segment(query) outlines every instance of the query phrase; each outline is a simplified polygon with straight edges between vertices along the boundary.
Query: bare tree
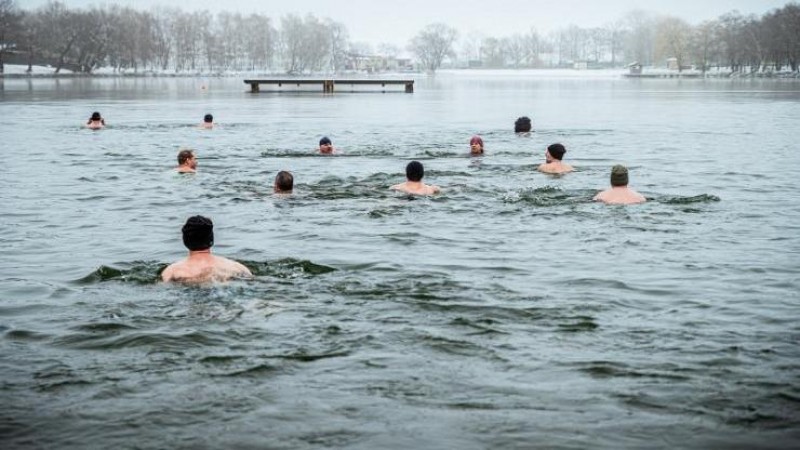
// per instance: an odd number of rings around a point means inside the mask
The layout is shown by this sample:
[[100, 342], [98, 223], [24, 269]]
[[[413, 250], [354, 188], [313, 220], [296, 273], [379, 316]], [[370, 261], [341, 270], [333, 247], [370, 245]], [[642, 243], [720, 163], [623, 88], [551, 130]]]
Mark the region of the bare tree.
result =
[[523, 41], [524, 53], [528, 67], [536, 67], [539, 63], [539, 56], [542, 50], [542, 39], [535, 29], [531, 28], [529, 32], [522, 36]]
[[313, 15], [309, 14], [304, 18], [291, 14], [282, 18], [280, 32], [284, 67], [289, 74], [297, 74], [307, 70], [320, 70], [324, 67], [328, 66], [331, 53], [331, 43], [329, 33], [323, 23]]
[[4, 63], [3, 56], [6, 51], [16, 45], [14, 41], [15, 35], [18, 39], [21, 31], [20, 22], [22, 16], [14, 0], [0, 0], [0, 73], [4, 73]]
[[633, 10], [625, 16], [625, 22], [627, 22], [629, 30], [628, 37], [626, 41], [625, 50], [626, 57], [631, 58], [644, 65], [649, 65], [653, 63], [654, 45], [654, 32], [655, 28], [652, 14], [641, 10]]
[[664, 17], [658, 21], [656, 35], [656, 45], [658, 53], [662, 58], [674, 57], [677, 61], [678, 71], [680, 72], [685, 64], [689, 56], [690, 40], [692, 30], [690, 25], [680, 18], [672, 17]]
[[505, 64], [505, 57], [503, 45], [501, 40], [494, 37], [487, 37], [482, 42], [480, 53], [481, 53], [481, 61], [485, 67], [496, 68], [502, 68]]
[[611, 66], [616, 67], [618, 58], [623, 48], [623, 43], [627, 30], [623, 20], [615, 20], [605, 26], [611, 57]]
[[704, 75], [710, 66], [710, 61], [716, 58], [718, 52], [714, 38], [717, 32], [719, 24], [715, 21], [705, 21], [694, 28], [691, 39], [690, 45], [692, 56], [696, 64], [700, 66], [702, 72]]
[[480, 50], [482, 45], [482, 41], [485, 36], [480, 33], [469, 33], [464, 36], [461, 43], [460, 52], [461, 56], [467, 63], [469, 66], [470, 61], [476, 61], [481, 59]]
[[515, 34], [501, 40], [501, 45], [505, 56], [511, 63], [515, 69], [523, 65], [525, 61], [529, 59], [528, 52], [528, 48], [526, 44], [525, 39], [521, 34]]
[[416, 35], [410, 42], [409, 48], [417, 57], [426, 70], [433, 72], [440, 68], [445, 57], [454, 55], [453, 45], [459, 33], [453, 28], [441, 23], [435, 23], [427, 26]]
[[349, 49], [349, 34], [345, 25], [341, 23], [328, 19], [327, 27], [329, 35], [330, 49], [330, 61], [333, 72], [339, 72], [345, 68], [347, 57], [347, 53]]

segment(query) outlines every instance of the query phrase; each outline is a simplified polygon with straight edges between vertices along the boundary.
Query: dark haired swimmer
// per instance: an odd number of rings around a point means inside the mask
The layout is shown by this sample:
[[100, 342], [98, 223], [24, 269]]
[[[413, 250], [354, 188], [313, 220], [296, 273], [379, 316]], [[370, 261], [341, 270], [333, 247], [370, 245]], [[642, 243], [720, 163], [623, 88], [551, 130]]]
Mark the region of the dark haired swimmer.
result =
[[105, 122], [100, 113], [98, 112], [93, 112], [86, 125], [89, 128], [95, 130], [101, 129], [105, 126]]
[[475, 134], [470, 140], [470, 155], [475, 156], [479, 155], [483, 155], [484, 151], [484, 145], [483, 141], [481, 137]]
[[177, 158], [179, 166], [176, 169], [178, 173], [196, 173], [197, 164], [197, 160], [193, 150], [188, 149], [184, 149], [179, 152]]
[[211, 248], [214, 244], [213, 225], [211, 220], [202, 216], [193, 216], [188, 219], [182, 229], [183, 242], [189, 251], [187, 258], [169, 265], [161, 274], [162, 280], [166, 282], [201, 283], [217, 281], [225, 281], [237, 277], [252, 277], [250, 270], [242, 264], [223, 257], [211, 255]]
[[607, 204], [631, 204], [642, 203], [646, 201], [645, 197], [628, 187], [628, 169], [622, 165], [616, 165], [612, 167], [610, 180], [611, 184], [611, 188], [601, 192], [594, 197], [594, 201], [600, 201]]
[[410, 194], [423, 195], [432, 195], [440, 192], [440, 187], [433, 185], [427, 185], [421, 181], [424, 175], [424, 167], [419, 161], [412, 161], [407, 165], [406, 170], [407, 181], [403, 183], [392, 186], [391, 189], [396, 190]]
[[203, 123], [201, 124], [201, 128], [207, 129], [211, 129], [214, 127], [212, 114], [206, 114], [203, 119]]
[[530, 133], [532, 130], [532, 124], [531, 119], [526, 116], [522, 116], [515, 121], [514, 128], [515, 133]]
[[322, 154], [335, 154], [336, 152], [335, 148], [333, 147], [332, 142], [328, 137], [322, 137], [319, 142], [319, 152]]
[[562, 162], [563, 157], [566, 152], [566, 148], [560, 143], [556, 143], [547, 147], [545, 154], [546, 162], [538, 166], [538, 170], [541, 172], [551, 174], [561, 174], [571, 172], [575, 169], [571, 166]]
[[286, 171], [279, 171], [275, 179], [274, 186], [274, 192], [280, 194], [288, 194], [292, 193], [293, 189], [293, 176], [290, 172]]

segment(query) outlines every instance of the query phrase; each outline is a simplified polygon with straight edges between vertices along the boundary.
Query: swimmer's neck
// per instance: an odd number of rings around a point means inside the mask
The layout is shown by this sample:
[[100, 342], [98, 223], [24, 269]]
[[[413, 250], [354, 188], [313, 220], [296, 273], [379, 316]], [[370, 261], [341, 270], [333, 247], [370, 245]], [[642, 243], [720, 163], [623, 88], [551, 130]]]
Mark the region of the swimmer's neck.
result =
[[210, 257], [211, 255], [211, 250], [209, 247], [208, 249], [200, 250], [190, 250], [189, 253], [189, 258], [203, 258]]

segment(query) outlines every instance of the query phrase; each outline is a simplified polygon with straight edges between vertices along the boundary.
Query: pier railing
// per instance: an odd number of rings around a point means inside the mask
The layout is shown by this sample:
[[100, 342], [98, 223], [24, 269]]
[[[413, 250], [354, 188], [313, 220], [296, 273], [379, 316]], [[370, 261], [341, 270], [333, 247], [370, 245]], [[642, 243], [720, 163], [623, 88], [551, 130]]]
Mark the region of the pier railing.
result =
[[286, 85], [299, 87], [302, 85], [314, 84], [321, 85], [324, 93], [333, 93], [337, 85], [343, 86], [368, 85], [379, 85], [384, 88], [388, 85], [404, 85], [406, 93], [414, 93], [414, 80], [386, 79], [290, 79], [248, 79], [244, 80], [244, 84], [249, 84], [251, 88], [251, 92], [256, 93], [260, 92], [260, 85], [276, 85], [279, 87]]

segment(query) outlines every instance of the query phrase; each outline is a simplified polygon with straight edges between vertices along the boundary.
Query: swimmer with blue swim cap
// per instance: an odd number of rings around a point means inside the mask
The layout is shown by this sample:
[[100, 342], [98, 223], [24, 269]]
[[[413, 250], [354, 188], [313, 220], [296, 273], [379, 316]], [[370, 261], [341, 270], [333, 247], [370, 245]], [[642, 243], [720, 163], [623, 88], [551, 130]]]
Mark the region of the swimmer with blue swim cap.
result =
[[328, 137], [322, 137], [319, 142], [319, 152], [326, 155], [335, 154], [336, 152], [335, 148], [333, 147], [332, 142]]

